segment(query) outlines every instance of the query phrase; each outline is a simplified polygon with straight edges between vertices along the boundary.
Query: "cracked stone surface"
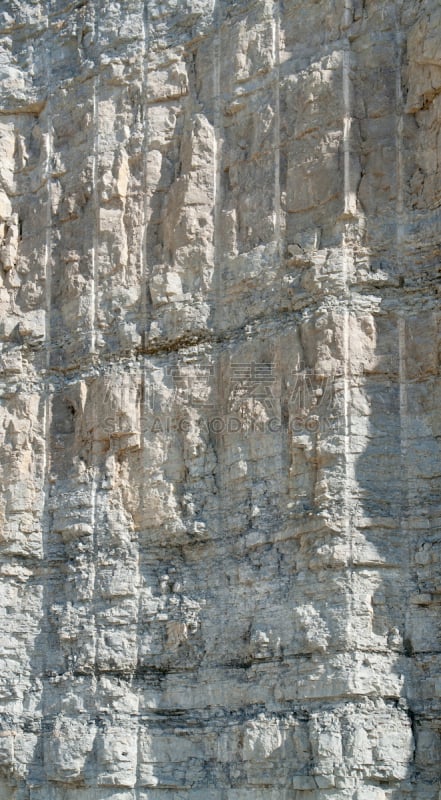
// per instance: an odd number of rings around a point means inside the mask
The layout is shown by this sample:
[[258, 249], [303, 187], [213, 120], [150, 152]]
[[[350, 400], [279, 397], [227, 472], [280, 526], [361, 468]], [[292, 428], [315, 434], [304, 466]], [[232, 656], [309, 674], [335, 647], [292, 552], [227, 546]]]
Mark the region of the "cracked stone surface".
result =
[[0, 800], [441, 800], [441, 383], [440, 244], [441, 222], [441, 10], [437, 0], [74, 0], [9, 0], [0, 7], [0, 483], [0, 651]]

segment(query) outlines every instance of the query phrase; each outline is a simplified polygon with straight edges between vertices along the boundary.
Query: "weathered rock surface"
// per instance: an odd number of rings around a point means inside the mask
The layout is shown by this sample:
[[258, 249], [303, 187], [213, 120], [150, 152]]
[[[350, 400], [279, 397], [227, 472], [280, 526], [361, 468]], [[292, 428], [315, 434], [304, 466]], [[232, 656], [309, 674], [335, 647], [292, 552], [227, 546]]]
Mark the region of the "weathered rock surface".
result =
[[78, 0], [11, 0], [0, 7], [0, 88], [1, 527], [0, 799], [8, 800], [440, 800], [441, 753], [440, 232], [441, 13], [437, 0], [163, 0]]

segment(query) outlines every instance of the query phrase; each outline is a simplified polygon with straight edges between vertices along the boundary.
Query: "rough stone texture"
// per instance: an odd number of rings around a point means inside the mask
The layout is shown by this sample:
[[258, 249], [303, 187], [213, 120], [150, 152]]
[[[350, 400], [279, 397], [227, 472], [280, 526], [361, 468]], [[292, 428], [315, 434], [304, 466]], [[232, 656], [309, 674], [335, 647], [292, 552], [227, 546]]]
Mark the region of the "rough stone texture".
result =
[[440, 250], [441, 11], [437, 0], [123, 0], [9, 0], [0, 6], [0, 128], [1, 482], [0, 799], [17, 800], [439, 800], [441, 751]]

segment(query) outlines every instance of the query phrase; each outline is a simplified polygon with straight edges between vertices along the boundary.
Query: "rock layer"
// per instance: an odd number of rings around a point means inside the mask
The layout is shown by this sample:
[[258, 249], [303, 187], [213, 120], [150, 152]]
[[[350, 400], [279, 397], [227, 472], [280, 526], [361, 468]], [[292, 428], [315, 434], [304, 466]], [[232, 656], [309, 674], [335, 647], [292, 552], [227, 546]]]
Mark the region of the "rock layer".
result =
[[437, 0], [239, 0], [114, 0], [13, 0], [0, 11], [0, 202], [2, 455], [0, 796], [9, 800], [362, 800], [439, 800], [441, 742], [440, 619], [440, 331], [439, 296], [441, 53]]

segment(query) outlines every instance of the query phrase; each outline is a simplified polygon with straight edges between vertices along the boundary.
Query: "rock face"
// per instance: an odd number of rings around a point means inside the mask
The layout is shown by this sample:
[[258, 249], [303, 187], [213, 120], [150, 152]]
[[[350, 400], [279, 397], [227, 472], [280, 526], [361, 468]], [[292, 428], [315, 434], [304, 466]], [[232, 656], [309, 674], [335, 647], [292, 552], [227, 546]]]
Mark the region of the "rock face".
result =
[[0, 799], [17, 800], [439, 800], [441, 747], [440, 236], [441, 11], [437, 0], [111, 0], [11, 0], [0, 9], [0, 130], [1, 480]]

